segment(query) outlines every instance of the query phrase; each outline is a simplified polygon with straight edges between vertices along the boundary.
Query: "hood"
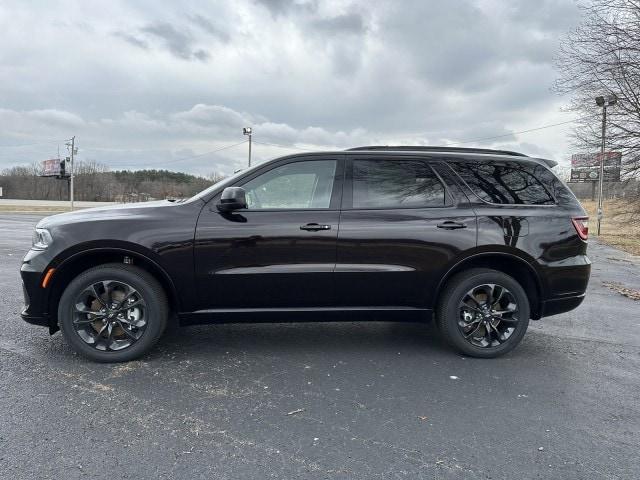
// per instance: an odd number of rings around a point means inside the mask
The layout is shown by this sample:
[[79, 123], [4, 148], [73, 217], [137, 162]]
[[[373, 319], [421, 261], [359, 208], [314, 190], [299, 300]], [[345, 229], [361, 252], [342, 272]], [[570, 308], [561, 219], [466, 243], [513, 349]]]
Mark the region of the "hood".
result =
[[84, 209], [52, 215], [44, 218], [38, 222], [37, 228], [48, 228], [66, 224], [82, 222], [99, 221], [114, 218], [119, 218], [135, 216], [144, 216], [154, 210], [165, 208], [171, 208], [183, 203], [181, 202], [171, 202], [167, 200], [125, 204], [115, 204], [111, 206], [106, 206]]

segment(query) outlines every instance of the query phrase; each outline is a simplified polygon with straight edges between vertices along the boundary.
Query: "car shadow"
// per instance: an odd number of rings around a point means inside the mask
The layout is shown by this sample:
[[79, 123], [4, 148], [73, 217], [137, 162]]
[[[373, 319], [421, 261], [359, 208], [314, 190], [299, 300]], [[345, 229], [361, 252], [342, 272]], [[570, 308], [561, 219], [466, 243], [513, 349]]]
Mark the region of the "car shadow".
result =
[[374, 351], [378, 353], [391, 352], [395, 354], [400, 350], [425, 352], [426, 348], [434, 352], [447, 352], [452, 355], [456, 354], [441, 339], [433, 322], [395, 322], [360, 321], [356, 322], [238, 323], [231, 323], [172, 328], [167, 331], [148, 358], [169, 354], [187, 357], [202, 354], [209, 356], [234, 350], [239, 350], [256, 355], [265, 354], [323, 353], [354, 352]]

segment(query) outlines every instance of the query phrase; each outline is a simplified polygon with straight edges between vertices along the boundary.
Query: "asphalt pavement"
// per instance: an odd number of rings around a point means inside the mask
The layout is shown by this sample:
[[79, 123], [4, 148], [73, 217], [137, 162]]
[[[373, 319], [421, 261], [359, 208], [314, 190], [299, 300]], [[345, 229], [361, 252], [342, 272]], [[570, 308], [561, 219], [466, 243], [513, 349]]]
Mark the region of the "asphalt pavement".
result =
[[18, 316], [23, 303], [18, 270], [39, 216], [0, 214], [0, 479], [238, 479], [242, 478], [381, 479], [405, 478], [470, 479], [634, 479], [640, 476], [640, 303], [620, 293], [622, 287], [640, 290], [640, 259], [592, 241], [588, 251], [595, 265], [586, 301], [576, 311], [533, 322], [520, 347], [500, 359], [483, 360], [459, 356], [440, 341], [432, 324], [373, 322], [214, 325], [171, 330], [151, 353], [140, 361], [114, 365], [93, 364], [71, 352], [59, 334], [50, 337], [46, 329], [26, 324]]

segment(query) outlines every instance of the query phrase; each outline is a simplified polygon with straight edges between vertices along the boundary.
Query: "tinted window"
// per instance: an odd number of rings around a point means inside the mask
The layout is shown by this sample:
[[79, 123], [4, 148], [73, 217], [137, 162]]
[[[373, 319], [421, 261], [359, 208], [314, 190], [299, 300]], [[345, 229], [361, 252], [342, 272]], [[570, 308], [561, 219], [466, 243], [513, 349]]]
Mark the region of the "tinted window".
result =
[[579, 203], [573, 194], [565, 184], [549, 169], [541, 165], [536, 165], [533, 170], [533, 174], [550, 192], [559, 204], [566, 205], [578, 205]]
[[476, 195], [485, 201], [498, 204], [525, 204], [540, 205], [555, 204], [554, 199], [550, 192], [534, 174], [536, 164], [528, 164], [517, 162], [483, 163], [478, 162], [456, 163], [451, 162], [451, 166], [469, 186]]
[[291, 163], [277, 167], [249, 181], [242, 186], [246, 190], [248, 209], [295, 209], [318, 208], [329, 208], [333, 188], [336, 165], [336, 160], [320, 160], [318, 161], [306, 161]]
[[353, 208], [394, 208], [437, 207], [445, 205], [445, 190], [442, 184], [427, 163], [421, 160], [401, 159], [377, 160], [364, 160], [354, 159], [353, 164]]

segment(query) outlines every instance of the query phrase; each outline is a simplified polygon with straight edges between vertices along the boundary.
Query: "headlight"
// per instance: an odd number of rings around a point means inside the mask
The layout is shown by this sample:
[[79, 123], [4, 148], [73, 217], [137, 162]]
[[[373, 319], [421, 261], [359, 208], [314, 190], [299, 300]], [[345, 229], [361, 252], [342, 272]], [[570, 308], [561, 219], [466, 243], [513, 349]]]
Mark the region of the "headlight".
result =
[[34, 231], [32, 241], [32, 248], [38, 250], [43, 250], [47, 248], [52, 241], [52, 237], [49, 231], [43, 228], [36, 228]]

